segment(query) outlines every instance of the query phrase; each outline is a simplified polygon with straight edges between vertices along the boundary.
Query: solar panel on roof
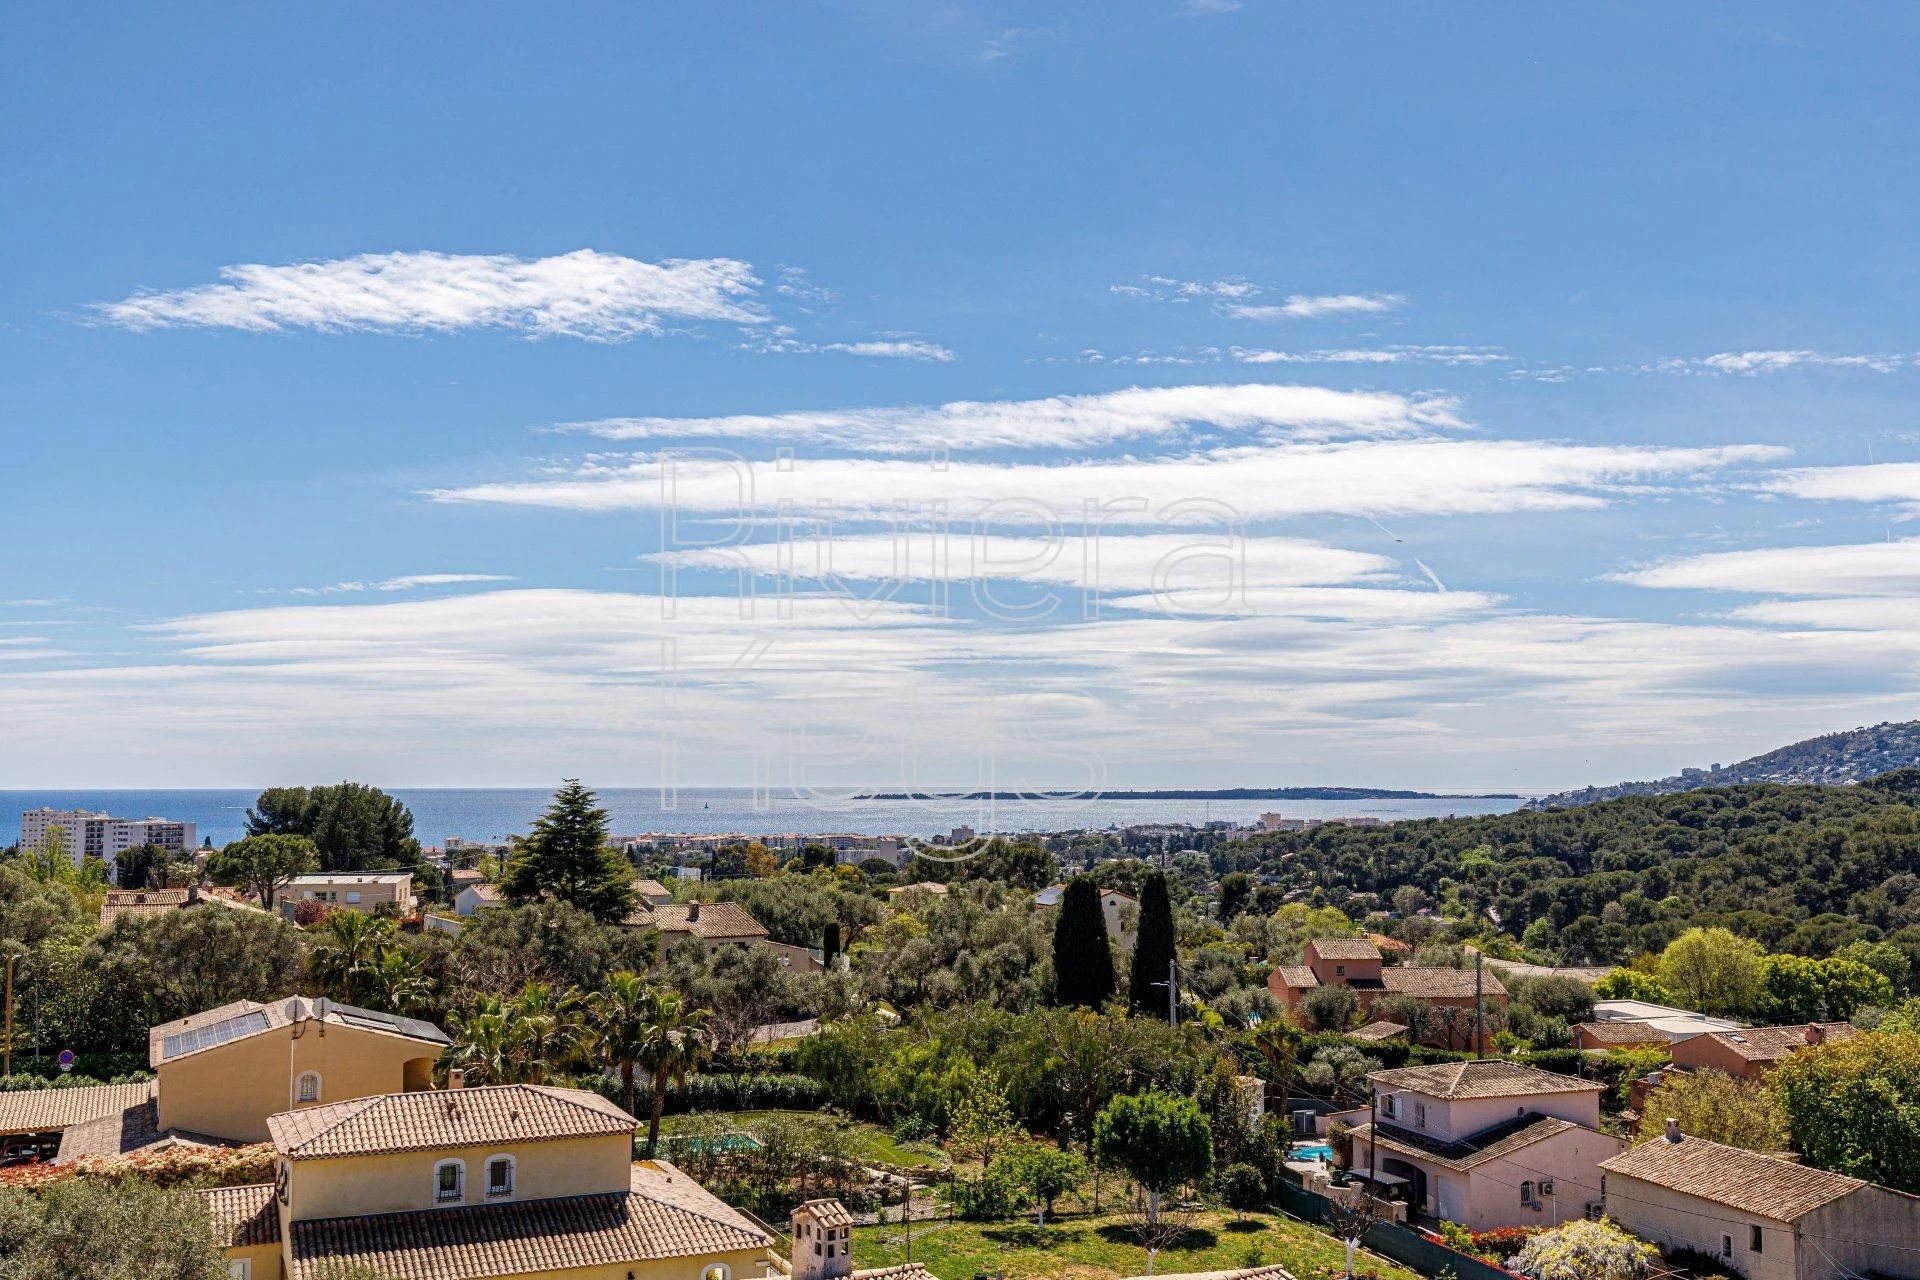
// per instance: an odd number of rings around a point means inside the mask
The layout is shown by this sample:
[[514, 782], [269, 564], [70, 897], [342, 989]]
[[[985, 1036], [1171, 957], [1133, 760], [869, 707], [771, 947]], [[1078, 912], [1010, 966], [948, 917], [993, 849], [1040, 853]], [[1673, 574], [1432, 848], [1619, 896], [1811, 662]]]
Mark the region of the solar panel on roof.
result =
[[205, 1026], [168, 1035], [163, 1039], [162, 1060], [169, 1060], [265, 1031], [271, 1026], [266, 1013], [257, 1011], [243, 1014]]

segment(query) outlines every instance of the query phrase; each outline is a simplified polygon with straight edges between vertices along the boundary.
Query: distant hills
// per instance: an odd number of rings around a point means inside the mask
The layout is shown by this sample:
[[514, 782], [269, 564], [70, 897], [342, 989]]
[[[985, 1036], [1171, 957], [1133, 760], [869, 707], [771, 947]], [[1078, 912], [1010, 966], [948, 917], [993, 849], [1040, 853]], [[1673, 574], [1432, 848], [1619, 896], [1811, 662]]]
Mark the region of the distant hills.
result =
[[1723, 767], [1683, 769], [1678, 775], [1653, 781], [1624, 782], [1557, 793], [1531, 801], [1527, 807], [1537, 810], [1578, 806], [1629, 796], [1660, 796], [1711, 787], [1753, 783], [1851, 785], [1897, 769], [1920, 767], [1920, 721], [1886, 723], [1808, 739]]
[[1519, 799], [1513, 793], [1482, 793], [1467, 795], [1358, 787], [1325, 786], [1317, 787], [1130, 790], [1106, 790], [1095, 793], [1060, 791], [884, 792], [855, 796], [859, 800], [990, 800], [1009, 801], [1042, 799], [1201, 800], [1354, 800]]

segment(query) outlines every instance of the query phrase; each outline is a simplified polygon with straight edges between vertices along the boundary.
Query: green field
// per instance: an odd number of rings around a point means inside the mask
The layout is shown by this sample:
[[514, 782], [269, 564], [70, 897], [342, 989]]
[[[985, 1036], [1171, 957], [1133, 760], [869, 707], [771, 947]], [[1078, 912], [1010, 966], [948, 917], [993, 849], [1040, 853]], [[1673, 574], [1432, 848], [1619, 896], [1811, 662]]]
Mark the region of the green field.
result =
[[[930, 1145], [900, 1143], [886, 1129], [873, 1124], [852, 1120], [841, 1120], [852, 1136], [860, 1157], [868, 1161], [902, 1168], [943, 1169], [948, 1161], [938, 1150]], [[813, 1117], [815, 1113], [762, 1111], [710, 1112], [663, 1117], [662, 1136], [674, 1136], [686, 1122], [695, 1118], [717, 1119], [737, 1128], [746, 1129], [757, 1120], [776, 1115], [801, 1115]]]
[[[1004, 1271], [1006, 1280], [1099, 1280], [1104, 1277], [1144, 1275], [1147, 1256], [1118, 1215], [1072, 1215], [1039, 1229], [1032, 1223], [915, 1223], [911, 1255], [942, 1280], [970, 1280], [976, 1272]], [[1297, 1220], [1273, 1214], [1220, 1211], [1198, 1214], [1193, 1231], [1157, 1256], [1154, 1269], [1159, 1275], [1280, 1264], [1301, 1280], [1344, 1275], [1344, 1246], [1330, 1235]], [[906, 1260], [897, 1223], [854, 1229], [856, 1267], [889, 1266]], [[1360, 1274], [1375, 1273], [1384, 1280], [1418, 1280], [1417, 1273], [1364, 1251], [1355, 1264]]]

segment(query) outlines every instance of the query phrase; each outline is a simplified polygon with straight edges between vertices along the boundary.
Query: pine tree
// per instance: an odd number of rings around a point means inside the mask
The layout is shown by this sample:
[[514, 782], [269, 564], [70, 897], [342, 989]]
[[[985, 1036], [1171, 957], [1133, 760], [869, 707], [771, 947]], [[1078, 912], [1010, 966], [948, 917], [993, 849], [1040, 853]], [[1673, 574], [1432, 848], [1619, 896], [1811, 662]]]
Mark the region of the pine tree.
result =
[[1055, 923], [1053, 946], [1056, 996], [1058, 1003], [1100, 1009], [1115, 993], [1116, 978], [1112, 955], [1107, 936], [1099, 888], [1090, 876], [1077, 876], [1066, 884]]
[[636, 906], [633, 869], [623, 856], [607, 844], [608, 813], [597, 806], [597, 797], [577, 780], [565, 780], [546, 813], [535, 822], [532, 834], [516, 843], [501, 889], [515, 906], [542, 898], [569, 903], [608, 923], [624, 920]]
[[1168, 987], [1170, 969], [1175, 957], [1175, 939], [1171, 906], [1164, 872], [1155, 872], [1145, 879], [1141, 894], [1136, 939], [1131, 968], [1130, 1007], [1132, 1012], [1165, 1019], [1168, 1015]]

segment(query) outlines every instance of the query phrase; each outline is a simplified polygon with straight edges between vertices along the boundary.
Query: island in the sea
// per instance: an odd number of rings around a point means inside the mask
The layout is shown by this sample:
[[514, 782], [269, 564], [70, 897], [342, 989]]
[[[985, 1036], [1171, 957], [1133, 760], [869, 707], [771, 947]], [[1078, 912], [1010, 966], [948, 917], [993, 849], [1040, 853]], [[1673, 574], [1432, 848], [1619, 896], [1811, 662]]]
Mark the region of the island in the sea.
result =
[[1268, 788], [1105, 790], [1094, 792], [1057, 791], [881, 792], [864, 794], [853, 798], [864, 801], [925, 800], [985, 800], [1008, 801], [1058, 799], [1164, 800], [1332, 800], [1342, 801], [1467, 799], [1476, 800], [1516, 800], [1525, 798], [1514, 793], [1482, 793], [1460, 794], [1354, 787], [1282, 787]]

